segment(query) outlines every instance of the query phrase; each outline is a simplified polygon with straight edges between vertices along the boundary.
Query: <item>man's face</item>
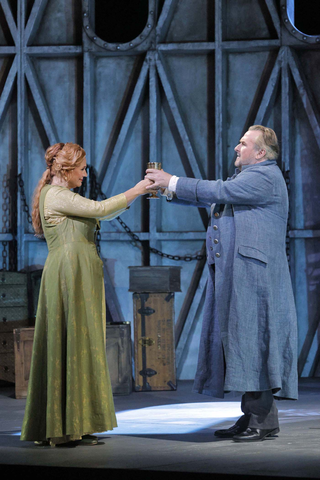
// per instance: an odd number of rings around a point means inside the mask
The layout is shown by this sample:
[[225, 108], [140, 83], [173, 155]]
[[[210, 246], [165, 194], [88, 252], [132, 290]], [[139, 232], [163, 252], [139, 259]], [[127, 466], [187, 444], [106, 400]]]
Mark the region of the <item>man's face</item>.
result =
[[261, 135], [260, 131], [251, 130], [246, 132], [240, 140], [239, 144], [234, 149], [237, 154], [237, 157], [235, 162], [235, 166], [241, 170], [243, 165], [249, 165], [257, 163], [261, 160], [265, 153], [263, 150], [258, 151], [255, 147], [255, 142], [257, 138]]

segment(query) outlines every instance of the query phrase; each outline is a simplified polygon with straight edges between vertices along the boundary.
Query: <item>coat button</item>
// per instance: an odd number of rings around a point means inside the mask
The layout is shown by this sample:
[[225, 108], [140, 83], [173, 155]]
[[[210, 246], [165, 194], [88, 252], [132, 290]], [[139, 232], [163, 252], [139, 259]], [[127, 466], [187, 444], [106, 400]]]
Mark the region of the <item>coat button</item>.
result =
[[218, 258], [220, 258], [221, 254], [220, 256], [220, 253], [216, 253], [215, 256]]
[[218, 226], [216, 225], [214, 225], [213, 228], [214, 230], [218, 230]]
[[217, 219], [220, 215], [217, 211], [214, 215]]
[[219, 240], [218, 239], [214, 239], [214, 243], [217, 244], [219, 243]]

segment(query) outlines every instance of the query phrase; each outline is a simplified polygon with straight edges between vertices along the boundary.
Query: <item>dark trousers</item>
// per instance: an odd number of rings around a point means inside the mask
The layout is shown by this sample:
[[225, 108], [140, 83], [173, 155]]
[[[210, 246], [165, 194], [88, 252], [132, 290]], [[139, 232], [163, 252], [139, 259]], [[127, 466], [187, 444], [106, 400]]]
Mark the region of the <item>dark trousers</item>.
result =
[[260, 392], [247, 392], [242, 396], [241, 409], [244, 414], [237, 422], [247, 428], [247, 427], [263, 429], [274, 429], [279, 427], [278, 412], [271, 390]]

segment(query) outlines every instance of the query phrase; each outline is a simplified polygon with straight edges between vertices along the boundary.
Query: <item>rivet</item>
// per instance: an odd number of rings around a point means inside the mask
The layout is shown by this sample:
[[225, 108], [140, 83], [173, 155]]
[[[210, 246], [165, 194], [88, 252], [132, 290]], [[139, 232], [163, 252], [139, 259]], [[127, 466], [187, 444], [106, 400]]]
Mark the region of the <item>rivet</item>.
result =
[[107, 47], [109, 45], [106, 43], [105, 42], [104, 47]]
[[150, 11], [150, 15], [153, 15], [154, 12], [152, 11]]
[[320, 39], [319, 36], [316, 40], [316, 42], [320, 42]]
[[288, 21], [287, 17], [284, 21], [285, 21], [286, 24]]
[[86, 29], [89, 29], [89, 26], [87, 24]]
[[129, 44], [131, 48], [133, 45], [132, 43]]
[[305, 36], [303, 38], [305, 41], [307, 37]]
[[295, 30], [293, 28], [291, 32], [294, 33], [295, 33]]
[[151, 24], [148, 24], [147, 27], [150, 28], [151, 28]]
[[86, 12], [82, 15], [85, 17], [87, 17], [87, 13]]
[[282, 9], [282, 10], [286, 10], [284, 9], [286, 8], [283, 4]]
[[97, 40], [97, 37], [93, 37], [93, 40]]
[[120, 48], [119, 44], [116, 48], [119, 50]]
[[141, 35], [140, 38], [143, 39], [144, 37], [145, 36]]

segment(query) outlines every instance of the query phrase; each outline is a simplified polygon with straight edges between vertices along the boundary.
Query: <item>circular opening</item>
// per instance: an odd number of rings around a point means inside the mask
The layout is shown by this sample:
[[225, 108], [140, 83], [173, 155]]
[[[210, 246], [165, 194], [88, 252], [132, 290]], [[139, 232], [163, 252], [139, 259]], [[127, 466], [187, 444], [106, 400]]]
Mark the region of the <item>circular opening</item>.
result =
[[148, 0], [95, 0], [94, 15], [94, 30], [98, 37], [109, 43], [127, 43], [139, 36], [144, 29], [147, 23], [149, 11]]
[[294, 5], [294, 22], [296, 27], [299, 31], [308, 35], [320, 35], [320, 0], [295, 0]]

